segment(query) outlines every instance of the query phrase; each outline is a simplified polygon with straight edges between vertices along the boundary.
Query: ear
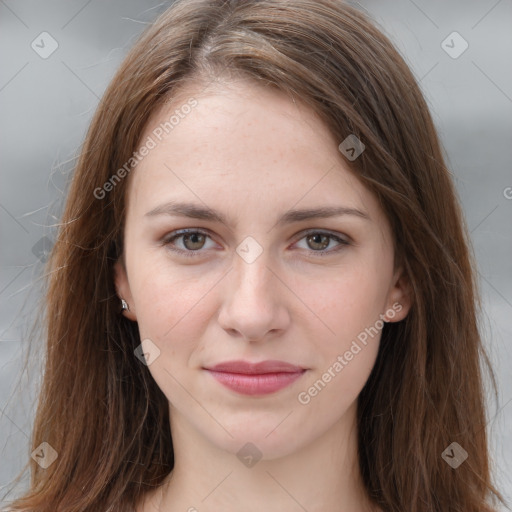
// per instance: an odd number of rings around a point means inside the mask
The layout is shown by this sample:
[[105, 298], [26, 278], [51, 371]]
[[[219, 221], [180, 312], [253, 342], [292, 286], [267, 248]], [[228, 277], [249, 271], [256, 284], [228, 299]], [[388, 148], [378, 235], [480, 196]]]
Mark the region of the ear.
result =
[[129, 284], [127, 273], [122, 258], [119, 258], [114, 265], [114, 280], [117, 294], [119, 298], [119, 304], [123, 298], [127, 302], [129, 309], [121, 311], [125, 317], [133, 321], [137, 321], [135, 306]]
[[386, 322], [398, 322], [404, 319], [410, 311], [413, 301], [412, 291], [408, 277], [401, 267], [395, 271], [393, 278], [393, 284], [388, 294], [388, 298], [384, 314]]

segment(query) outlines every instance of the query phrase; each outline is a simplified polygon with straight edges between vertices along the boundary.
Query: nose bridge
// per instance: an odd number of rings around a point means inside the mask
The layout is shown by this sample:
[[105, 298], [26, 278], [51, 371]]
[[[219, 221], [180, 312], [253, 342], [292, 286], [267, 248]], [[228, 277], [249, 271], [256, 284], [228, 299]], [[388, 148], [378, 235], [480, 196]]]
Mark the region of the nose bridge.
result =
[[243, 244], [239, 245], [234, 261], [233, 277], [235, 282], [233, 291], [239, 296], [249, 300], [258, 302], [262, 300], [266, 302], [271, 299], [272, 294], [271, 291], [274, 287], [272, 282], [273, 276], [269, 269], [269, 255], [268, 251], [262, 251], [258, 255], [252, 247], [247, 253], [243, 253]]
[[254, 251], [251, 258], [243, 257], [251, 251], [234, 255], [233, 269], [230, 273], [229, 283], [223, 301], [219, 319], [223, 328], [231, 332], [236, 331], [245, 338], [255, 340], [264, 338], [267, 332], [284, 328], [287, 322], [286, 306], [283, 302], [284, 297], [280, 290], [275, 277], [269, 268], [271, 264], [268, 251], [263, 251], [254, 258]]

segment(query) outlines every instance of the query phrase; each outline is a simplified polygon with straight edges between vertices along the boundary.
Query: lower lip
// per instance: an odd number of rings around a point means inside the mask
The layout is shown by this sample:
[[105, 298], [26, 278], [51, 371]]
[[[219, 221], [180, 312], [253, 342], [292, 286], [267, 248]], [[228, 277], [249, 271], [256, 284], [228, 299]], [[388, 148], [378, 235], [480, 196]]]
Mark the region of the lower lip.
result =
[[263, 395], [273, 393], [290, 385], [304, 374], [305, 370], [300, 372], [290, 373], [280, 372], [282, 373], [254, 374], [240, 374], [223, 372], [211, 370], [207, 370], [215, 379], [228, 388], [241, 394], [248, 395]]

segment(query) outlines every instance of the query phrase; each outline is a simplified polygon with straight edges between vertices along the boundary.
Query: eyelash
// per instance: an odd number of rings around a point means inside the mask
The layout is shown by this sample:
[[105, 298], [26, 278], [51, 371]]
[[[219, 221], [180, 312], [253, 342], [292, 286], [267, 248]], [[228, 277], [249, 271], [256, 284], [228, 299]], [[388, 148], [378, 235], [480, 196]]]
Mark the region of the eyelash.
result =
[[[197, 251], [177, 249], [170, 244], [182, 236], [189, 234], [201, 234], [211, 238], [209, 233], [199, 229], [185, 229], [174, 232], [167, 236], [162, 240], [162, 244], [172, 251], [186, 257], [198, 257], [203, 251], [200, 249], [196, 250]], [[348, 241], [332, 233], [319, 230], [309, 230], [303, 234], [303, 236], [296, 241], [298, 242], [309, 235], [316, 234], [324, 235], [340, 244], [337, 248], [328, 250], [324, 249], [319, 251], [309, 250], [316, 256], [324, 257], [340, 250], [345, 246], [352, 245]]]

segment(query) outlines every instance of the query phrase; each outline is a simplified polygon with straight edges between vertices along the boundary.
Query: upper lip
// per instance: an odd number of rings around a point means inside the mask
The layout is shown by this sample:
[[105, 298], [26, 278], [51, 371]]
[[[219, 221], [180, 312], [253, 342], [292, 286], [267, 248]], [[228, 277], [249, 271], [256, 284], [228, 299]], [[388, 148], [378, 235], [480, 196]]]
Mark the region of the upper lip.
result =
[[242, 374], [257, 374], [280, 373], [295, 373], [304, 371], [304, 368], [283, 361], [273, 360], [269, 360], [256, 363], [240, 360], [230, 361], [220, 363], [206, 369], [220, 372]]

